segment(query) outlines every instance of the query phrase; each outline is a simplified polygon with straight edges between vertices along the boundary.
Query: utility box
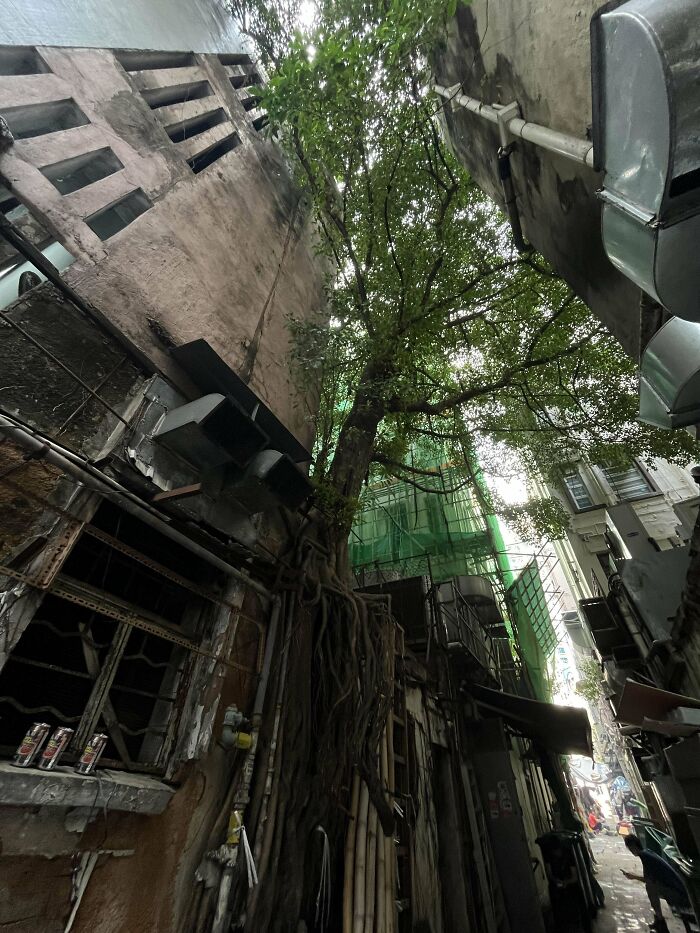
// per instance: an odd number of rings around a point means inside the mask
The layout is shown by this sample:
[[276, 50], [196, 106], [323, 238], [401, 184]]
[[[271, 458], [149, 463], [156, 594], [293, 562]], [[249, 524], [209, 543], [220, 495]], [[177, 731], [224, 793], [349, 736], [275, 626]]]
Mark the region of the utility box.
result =
[[697, 256], [700, 233], [700, 17], [696, 0], [631, 0], [623, 4], [609, 3], [591, 19], [591, 37], [593, 94], [593, 135], [596, 168], [604, 170], [602, 229], [603, 244], [611, 262], [672, 314], [691, 321], [700, 321], [700, 263]]

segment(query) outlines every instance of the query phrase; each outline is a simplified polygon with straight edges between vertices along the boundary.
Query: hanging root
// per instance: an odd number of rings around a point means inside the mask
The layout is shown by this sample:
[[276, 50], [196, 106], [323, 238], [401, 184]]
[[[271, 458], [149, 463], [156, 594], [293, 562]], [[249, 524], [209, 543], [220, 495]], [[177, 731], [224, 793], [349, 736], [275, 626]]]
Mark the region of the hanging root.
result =
[[[333, 884], [330, 919], [326, 929], [364, 929], [357, 925], [355, 887], [361, 885], [371, 925], [386, 926], [376, 914], [375, 897], [379, 888], [383, 911], [390, 897], [385, 880], [389, 870], [385, 838], [393, 835], [394, 817], [387, 793], [386, 748], [382, 754], [393, 695], [393, 621], [383, 600], [358, 594], [336, 574], [332, 563], [310, 548], [300, 563], [301, 586], [288, 592], [286, 679], [277, 716], [268, 717], [272, 729], [277, 722], [274, 775], [269, 774], [267, 759], [258, 766], [254, 779], [273, 787], [266, 807], [257, 808], [257, 816], [264, 812], [264, 826], [248, 826], [248, 835], [258, 839], [260, 887], [246, 895], [247, 879], [239, 870], [234, 914], [247, 931], [287, 931], [303, 920], [309, 930], [317, 929], [315, 917], [321, 867], [318, 855], [319, 824], [329, 836]], [[368, 815], [370, 825], [359, 826], [357, 813]]]

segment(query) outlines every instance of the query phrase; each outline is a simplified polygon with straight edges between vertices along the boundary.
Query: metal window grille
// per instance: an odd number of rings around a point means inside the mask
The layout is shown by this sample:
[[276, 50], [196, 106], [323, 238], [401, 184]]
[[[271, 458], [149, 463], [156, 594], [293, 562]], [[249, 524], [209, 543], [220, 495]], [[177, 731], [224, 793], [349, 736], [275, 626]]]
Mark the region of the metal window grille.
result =
[[108, 503], [102, 503], [91, 524], [85, 526], [41, 604], [0, 673], [0, 710], [3, 752], [12, 753], [31, 721], [41, 720], [76, 730], [66, 760], [79, 755], [92, 732], [103, 731], [110, 737], [103, 757], [110, 766], [157, 772], [164, 770], [180, 717], [193, 661], [214, 609], [212, 602], [196, 592], [212, 581], [212, 569]]
[[601, 468], [607, 481], [620, 501], [629, 501], [646, 496], [655, 491], [644, 474], [635, 463], [625, 467], [603, 465]]

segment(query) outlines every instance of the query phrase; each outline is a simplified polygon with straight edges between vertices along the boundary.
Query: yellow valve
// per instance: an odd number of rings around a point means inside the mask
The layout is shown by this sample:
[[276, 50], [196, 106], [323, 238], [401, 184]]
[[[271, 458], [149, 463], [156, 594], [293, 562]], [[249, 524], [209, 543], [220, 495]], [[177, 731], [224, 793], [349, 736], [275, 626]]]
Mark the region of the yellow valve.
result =
[[233, 737], [233, 747], [245, 750], [250, 749], [252, 742], [252, 736], [250, 733], [242, 732], [236, 732]]
[[242, 811], [235, 810], [231, 812], [229, 819], [226, 843], [229, 845], [239, 845], [242, 826]]

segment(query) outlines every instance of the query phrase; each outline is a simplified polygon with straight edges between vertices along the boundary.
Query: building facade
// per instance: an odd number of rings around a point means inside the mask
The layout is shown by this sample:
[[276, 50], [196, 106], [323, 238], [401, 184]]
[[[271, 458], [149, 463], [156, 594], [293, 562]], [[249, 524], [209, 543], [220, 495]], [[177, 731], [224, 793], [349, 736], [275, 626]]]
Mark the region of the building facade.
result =
[[[41, 10], [5, 3], [0, 32], [0, 382], [0, 631], [0, 747], [1, 924], [28, 933], [86, 929], [164, 931], [224, 928], [216, 914], [221, 866], [209, 857], [227, 836], [220, 813], [229, 813], [250, 737], [255, 694], [268, 677], [273, 639], [264, 637], [279, 600], [271, 592], [280, 540], [279, 509], [291, 520], [308, 495], [309, 401], [297, 392], [289, 370], [287, 319], [324, 313], [323, 271], [314, 252], [314, 230], [284, 158], [264, 133], [265, 116], [250, 89], [263, 78], [218, 3], [121, 4], [118, 9], [57, 4]], [[12, 756], [35, 721], [73, 731], [57, 769], [40, 770], [45, 744], [30, 768], [13, 767]], [[97, 772], [83, 776], [74, 767], [95, 732], [107, 739]]]

